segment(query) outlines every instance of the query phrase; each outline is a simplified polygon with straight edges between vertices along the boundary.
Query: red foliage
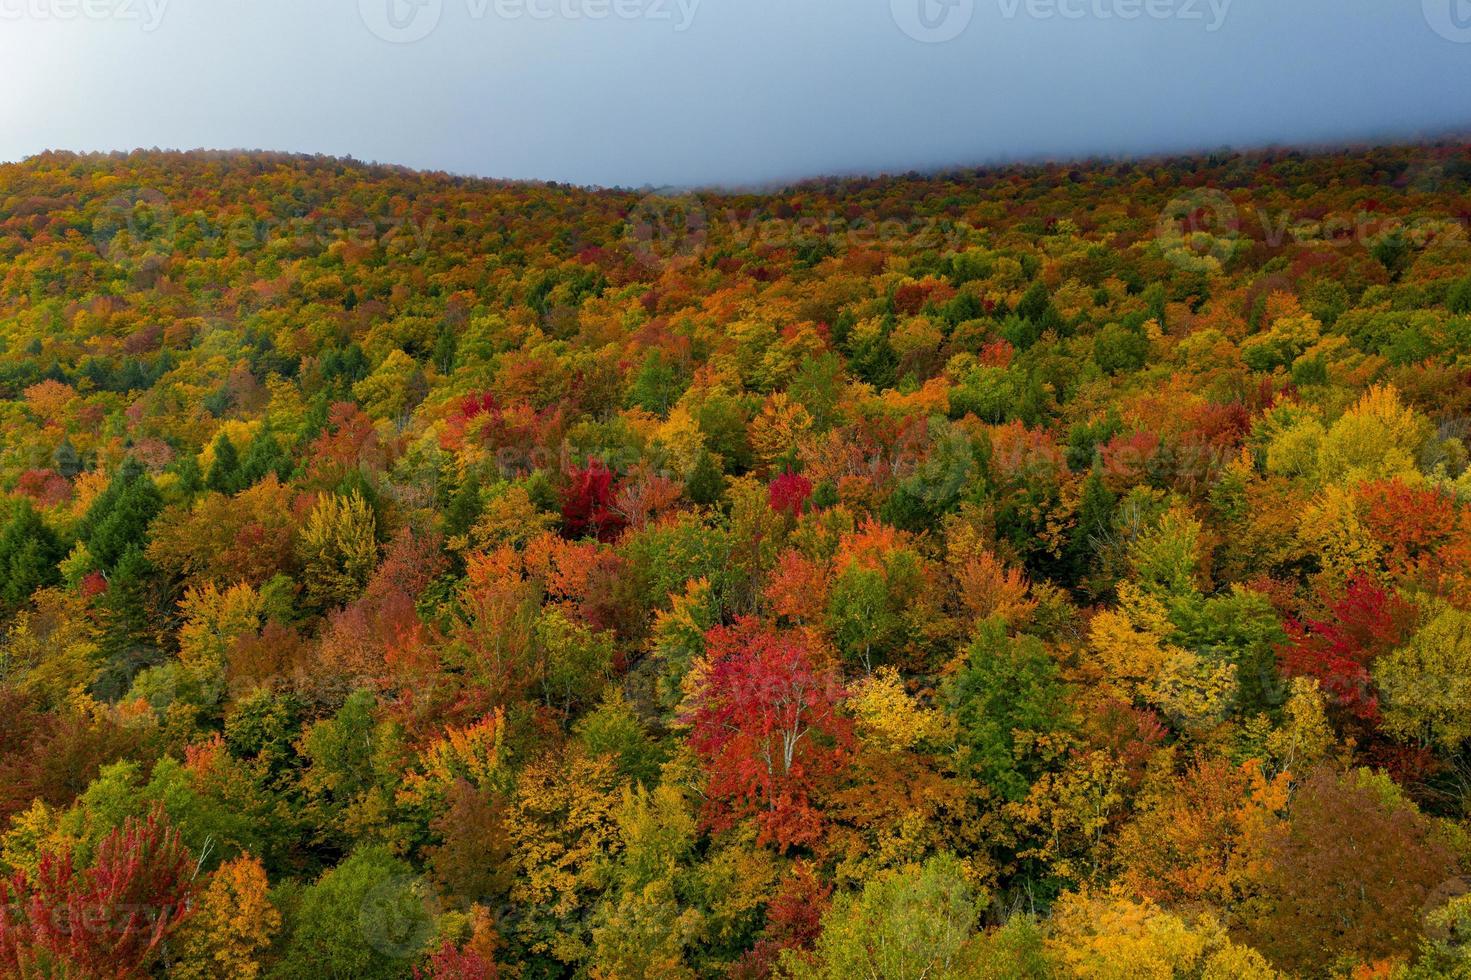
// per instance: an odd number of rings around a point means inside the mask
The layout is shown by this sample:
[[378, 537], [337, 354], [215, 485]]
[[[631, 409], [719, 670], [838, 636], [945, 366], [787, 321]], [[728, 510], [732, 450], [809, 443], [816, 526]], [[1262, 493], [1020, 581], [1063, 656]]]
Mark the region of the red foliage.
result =
[[193, 861], [178, 835], [157, 812], [144, 820], [131, 819], [102, 839], [93, 867], [77, 874], [69, 852], [44, 852], [34, 883], [20, 871], [7, 883], [0, 883], [0, 907], [7, 909], [0, 919], [0, 963], [6, 976], [46, 975], [128, 979], [147, 974], [166, 940], [188, 916], [192, 889]]
[[804, 505], [813, 492], [813, 485], [808, 479], [788, 468], [772, 479], [769, 485], [769, 500], [771, 508], [776, 511], [790, 514], [794, 517], [800, 515]]
[[988, 366], [1004, 368], [1010, 365], [1014, 355], [1014, 347], [1010, 342], [1004, 339], [999, 339], [985, 344], [977, 355], [980, 362]]
[[31, 469], [22, 474], [16, 487], [16, 491], [28, 497], [44, 507], [52, 507], [70, 499], [72, 489], [70, 482], [63, 476], [51, 469]]
[[13, 688], [0, 688], [0, 773], [0, 826], [6, 826], [10, 816], [27, 808], [37, 798], [54, 807], [68, 807], [104, 766], [124, 757], [146, 762], [152, 759], [154, 751], [148, 731], [118, 723], [107, 717], [95, 718], [79, 712], [45, 713]]
[[709, 666], [689, 717], [691, 745], [705, 762], [710, 776], [707, 792], [706, 821], [717, 830], [752, 815], [760, 824], [762, 842], [775, 842], [780, 848], [816, 842], [821, 833], [821, 817], [811, 802], [814, 789], [838, 769], [851, 744], [851, 724], [837, 712], [845, 693], [835, 670], [817, 665], [811, 652], [797, 634], [775, 634], [748, 616], [731, 627], [715, 627], [707, 633]]
[[499, 971], [495, 963], [487, 959], [474, 949], [457, 947], [447, 940], [429, 958], [427, 970], [414, 969], [415, 980], [496, 980], [499, 976]]
[[1124, 488], [1146, 481], [1147, 468], [1159, 452], [1161, 442], [1159, 436], [1152, 432], [1142, 431], [1127, 435], [1117, 435], [1100, 449], [1104, 480], [1114, 489]]
[[565, 528], [571, 537], [580, 537], [591, 534], [603, 541], [612, 541], [626, 525], [626, 518], [615, 509], [618, 488], [612, 472], [599, 460], [590, 457], [585, 468], [574, 468], [569, 474], [570, 483], [564, 494], [562, 512]]
[[1384, 558], [1391, 573], [1402, 574], [1437, 571], [1437, 552], [1465, 530], [1465, 521], [1450, 493], [1427, 487], [1411, 487], [1396, 479], [1388, 479], [1361, 484], [1357, 489], [1356, 512], [1367, 530], [1384, 549]]
[[325, 485], [336, 484], [349, 472], [357, 468], [380, 469], [386, 464], [387, 454], [379, 442], [374, 420], [352, 402], [337, 402], [330, 407], [327, 430], [317, 437], [308, 450], [308, 456], [311, 460], [310, 475], [313, 481]]
[[1416, 606], [1362, 574], [1349, 581], [1343, 595], [1327, 603], [1327, 619], [1301, 622], [1291, 618], [1285, 623], [1290, 641], [1279, 650], [1280, 664], [1285, 675], [1315, 677], [1335, 705], [1352, 717], [1375, 724], [1379, 717], [1379, 707], [1370, 672], [1374, 659], [1406, 642], [1413, 632], [1417, 615]]
[[830, 903], [832, 885], [823, 883], [804, 861], [796, 865], [784, 881], [766, 909], [766, 922], [762, 937], [727, 973], [729, 980], [764, 980], [772, 975], [784, 949], [811, 949], [821, 932], [821, 920]]
[[101, 595], [108, 590], [108, 581], [101, 571], [93, 571], [86, 574], [80, 582], [79, 590], [82, 596], [89, 598]]

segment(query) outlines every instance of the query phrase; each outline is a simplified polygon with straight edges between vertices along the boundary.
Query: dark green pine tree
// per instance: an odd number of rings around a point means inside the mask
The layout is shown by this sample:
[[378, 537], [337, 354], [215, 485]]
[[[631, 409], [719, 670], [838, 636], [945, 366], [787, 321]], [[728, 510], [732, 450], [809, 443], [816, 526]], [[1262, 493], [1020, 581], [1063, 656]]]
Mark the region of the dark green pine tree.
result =
[[140, 463], [130, 457], [123, 464], [107, 487], [92, 504], [78, 526], [78, 535], [85, 543], [97, 567], [105, 572], [111, 571], [126, 551], [133, 546], [146, 547], [148, 525], [162, 508], [162, 500], [157, 488]]
[[444, 514], [445, 534], [449, 536], [466, 535], [478, 520], [482, 510], [481, 487], [479, 479], [473, 474], [468, 474], [450, 500]]
[[724, 494], [725, 484], [725, 476], [711, 453], [702, 450], [687, 478], [685, 491], [688, 498], [696, 504], [711, 506], [717, 503]]
[[1067, 549], [1070, 568], [1075, 583], [1080, 583], [1097, 564], [1099, 548], [1111, 527], [1116, 501], [1115, 496], [1107, 487], [1096, 469], [1084, 481], [1076, 525], [1071, 534]]
[[231, 495], [242, 489], [242, 469], [237, 450], [229, 438], [222, 431], [216, 438], [213, 445], [213, 461], [206, 477], [205, 484], [212, 491]]
[[64, 549], [57, 535], [34, 510], [29, 501], [23, 501], [0, 533], [0, 611], [12, 611], [20, 606], [39, 588], [54, 584], [60, 579], [58, 563], [64, 556]]
[[74, 447], [68, 439], [64, 437], [53, 453], [53, 467], [63, 476], [70, 479], [81, 473], [83, 468], [82, 462]]
[[252, 486], [273, 472], [279, 480], [283, 482], [289, 479], [294, 467], [292, 461], [280, 444], [269, 424], [265, 423], [253, 439], [241, 465], [241, 488]]
[[181, 493], [190, 497], [200, 492], [204, 486], [204, 480], [195, 454], [191, 451], [186, 451], [180, 455], [173, 465], [174, 470], [178, 477], [177, 485]]
[[141, 670], [162, 661], [153, 621], [158, 603], [154, 600], [155, 582], [154, 568], [147, 560], [140, 545], [134, 544], [126, 549], [118, 559], [108, 577], [108, 588], [98, 599], [102, 623], [100, 646], [106, 662], [97, 683], [97, 694], [109, 698], [118, 698], [126, 694], [134, 676]]

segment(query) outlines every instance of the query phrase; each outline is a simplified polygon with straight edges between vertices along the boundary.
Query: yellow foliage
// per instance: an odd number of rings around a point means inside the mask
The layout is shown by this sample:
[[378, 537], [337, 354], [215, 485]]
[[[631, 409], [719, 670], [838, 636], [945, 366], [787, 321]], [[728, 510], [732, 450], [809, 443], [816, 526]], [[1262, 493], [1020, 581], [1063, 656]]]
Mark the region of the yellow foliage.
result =
[[17, 612], [0, 648], [0, 679], [16, 682], [20, 690], [50, 707], [66, 701], [72, 692], [90, 686], [104, 663], [93, 618], [87, 614], [85, 601], [78, 594], [56, 589], [43, 589], [34, 594], [32, 608]]
[[1380, 547], [1360, 522], [1356, 512], [1353, 493], [1341, 486], [1329, 484], [1302, 513], [1297, 533], [1297, 542], [1304, 550], [1318, 558], [1324, 570], [1336, 578], [1345, 579], [1358, 570], [1371, 567], [1380, 555]]
[[463, 727], [450, 726], [420, 754], [418, 767], [406, 775], [397, 797], [400, 805], [412, 809], [430, 809], [443, 801], [445, 793], [456, 780], [463, 779], [477, 787], [484, 787], [500, 771], [504, 757], [504, 722], [502, 709], [497, 707], [492, 714], [473, 724]]
[[953, 720], [942, 711], [922, 708], [905, 690], [903, 682], [894, 666], [882, 666], [873, 674], [860, 680], [851, 689], [847, 703], [856, 717], [859, 731], [866, 739], [889, 751], [902, 751], [910, 749], [921, 742], [943, 740], [953, 727]]
[[1270, 733], [1266, 740], [1266, 750], [1281, 769], [1289, 771], [1304, 771], [1331, 751], [1335, 743], [1334, 733], [1328, 721], [1323, 698], [1316, 678], [1297, 677], [1291, 680], [1288, 699], [1283, 708], [1283, 721], [1281, 726]]
[[268, 948], [281, 923], [281, 915], [269, 899], [269, 884], [265, 870], [256, 858], [246, 855], [225, 863], [215, 871], [182, 929], [178, 940], [180, 955], [170, 975], [187, 980], [210, 980], [221, 977], [255, 980], [261, 969], [259, 958]]
[[354, 598], [368, 579], [377, 561], [376, 519], [371, 508], [359, 492], [355, 490], [350, 495], [326, 494], [319, 499], [301, 533], [298, 549], [304, 565], [303, 576], [308, 589], [318, 600], [328, 604], [344, 604]]
[[656, 439], [663, 444], [673, 467], [677, 472], [688, 473], [694, 466], [704, 446], [704, 437], [693, 414], [682, 401], [671, 410], [667, 419], [656, 431]]
[[508, 487], [486, 504], [480, 518], [470, 532], [470, 544], [477, 549], [489, 549], [505, 544], [521, 546], [552, 528], [556, 523], [556, 517], [538, 508], [523, 485], [517, 484]]
[[180, 606], [186, 620], [179, 633], [181, 663], [202, 676], [219, 676], [224, 670], [227, 652], [235, 639], [256, 631], [263, 625], [264, 601], [258, 592], [246, 583], [240, 583], [221, 592], [211, 581], [202, 586], [189, 588]]
[[536, 921], [527, 920], [524, 927], [534, 932], [525, 937], [533, 951], [548, 954], [564, 962], [574, 962], [588, 955], [588, 938], [578, 920], [602, 880], [604, 862], [621, 844], [616, 815], [622, 798], [616, 791], [617, 775], [613, 758], [572, 755], [564, 761], [550, 757], [531, 764], [518, 776], [515, 800], [506, 820], [519, 873], [511, 889], [511, 900], [524, 908], [540, 908], [555, 932], [535, 931]]
[[1374, 386], [1362, 396], [1358, 403], [1330, 427], [1321, 444], [1319, 466], [1324, 479], [1352, 484], [1366, 480], [1399, 475], [1419, 476], [1415, 458], [1432, 433], [1430, 422], [1403, 404], [1394, 386]]
[[769, 464], [792, 451], [797, 446], [799, 441], [811, 428], [813, 421], [805, 406], [791, 399], [785, 392], [776, 392], [768, 398], [761, 412], [751, 425], [750, 434], [752, 445], [761, 461]]
[[1228, 662], [1212, 662], [1188, 650], [1169, 645], [1167, 657], [1156, 675], [1142, 687], [1141, 692], [1148, 701], [1161, 709], [1178, 728], [1193, 731], [1207, 728], [1223, 721], [1237, 693], [1236, 665]]
[[1047, 942], [1048, 952], [1066, 976], [1102, 980], [1172, 980], [1177, 977], [1237, 978], [1241, 980], [1276, 980], [1280, 975], [1255, 951], [1231, 942], [1221, 924], [1208, 914], [1191, 921], [1163, 910], [1148, 900], [1134, 901], [1116, 893], [1094, 895], [1084, 892], [1064, 894], [1054, 907], [1051, 936]]
[[1143, 592], [1135, 583], [1126, 581], [1119, 584], [1119, 607], [1098, 613], [1091, 621], [1089, 631], [1090, 664], [1102, 684], [1112, 687], [1126, 700], [1131, 700], [1158, 677], [1171, 657], [1182, 651], [1164, 644], [1163, 639], [1171, 630], [1163, 604], [1156, 598]]

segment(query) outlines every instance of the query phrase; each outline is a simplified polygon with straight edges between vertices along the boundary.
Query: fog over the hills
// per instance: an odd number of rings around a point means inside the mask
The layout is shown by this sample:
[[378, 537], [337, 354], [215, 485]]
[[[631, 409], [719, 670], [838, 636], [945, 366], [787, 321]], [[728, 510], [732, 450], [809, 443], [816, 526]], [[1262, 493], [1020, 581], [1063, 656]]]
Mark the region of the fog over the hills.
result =
[[759, 182], [819, 173], [894, 170], [1045, 155], [1132, 154], [1233, 145], [1391, 138], [1467, 128], [1471, 118], [1471, 3], [1465, 0], [239, 0], [0, 0], [0, 59], [8, 85], [0, 100], [0, 159], [13, 160], [47, 148], [236, 147], [323, 152], [480, 175], [626, 185]]

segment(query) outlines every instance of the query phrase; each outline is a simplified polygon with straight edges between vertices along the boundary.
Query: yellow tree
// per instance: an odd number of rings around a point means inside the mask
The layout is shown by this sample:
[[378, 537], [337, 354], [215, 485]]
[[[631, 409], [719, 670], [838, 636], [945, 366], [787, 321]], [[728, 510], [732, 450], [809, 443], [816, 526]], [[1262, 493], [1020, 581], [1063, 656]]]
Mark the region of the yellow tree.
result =
[[270, 899], [267, 875], [259, 860], [248, 854], [221, 865], [212, 875], [179, 936], [179, 958], [171, 975], [186, 980], [212, 980], [217, 977], [252, 980], [261, 973], [260, 957], [269, 947], [281, 923], [281, 915]]
[[356, 597], [368, 580], [377, 561], [376, 520], [371, 507], [357, 490], [348, 495], [326, 494], [319, 499], [302, 531], [298, 546], [306, 586], [312, 597], [325, 606], [343, 605]]

